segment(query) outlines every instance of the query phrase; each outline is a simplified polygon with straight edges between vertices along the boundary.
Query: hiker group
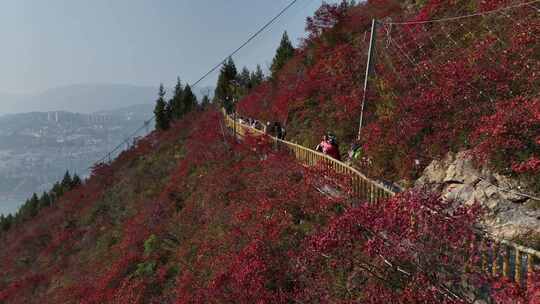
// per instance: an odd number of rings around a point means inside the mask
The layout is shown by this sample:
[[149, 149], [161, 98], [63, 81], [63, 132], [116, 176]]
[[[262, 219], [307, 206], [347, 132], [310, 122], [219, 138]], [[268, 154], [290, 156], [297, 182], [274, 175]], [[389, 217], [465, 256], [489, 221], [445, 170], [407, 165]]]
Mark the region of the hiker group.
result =
[[341, 161], [341, 156], [339, 151], [339, 147], [335, 135], [329, 133], [325, 135], [324, 135], [322, 140], [315, 148], [316, 151], [321, 152], [337, 160]]
[[[283, 125], [279, 122], [267, 122], [263, 124], [261, 121], [255, 119], [243, 117], [237, 114], [239, 124], [240, 123], [262, 131], [266, 134], [277, 138], [284, 141], [286, 135], [286, 131]], [[323, 137], [322, 141], [319, 143], [315, 149], [316, 151], [321, 152], [337, 160], [341, 160], [341, 156], [336, 136], [330, 133], [326, 133]], [[351, 160], [357, 158], [359, 155], [360, 148], [358, 145], [354, 150], [349, 152], [349, 159]]]
[[284, 140], [286, 135], [286, 131], [283, 125], [279, 122], [271, 122], [263, 123], [260, 121], [255, 119], [242, 117], [237, 114], [238, 122], [242, 124], [247, 125], [255, 129], [263, 131], [266, 134], [275, 137], [279, 139]]
[[[263, 123], [254, 119], [241, 117], [236, 113], [239, 123], [246, 125], [264, 132], [266, 134], [284, 141], [286, 134], [285, 127], [279, 122], [271, 122]], [[355, 163], [355, 166], [359, 166], [368, 171], [372, 164], [372, 160], [363, 153], [362, 147], [358, 141], [352, 143], [344, 160], [348, 164]], [[342, 155], [341, 155], [337, 138], [333, 133], [326, 133], [323, 137], [321, 142], [314, 149], [339, 161], [342, 161]], [[377, 179], [387, 188], [397, 193], [402, 191], [402, 189], [399, 185], [381, 178]]]

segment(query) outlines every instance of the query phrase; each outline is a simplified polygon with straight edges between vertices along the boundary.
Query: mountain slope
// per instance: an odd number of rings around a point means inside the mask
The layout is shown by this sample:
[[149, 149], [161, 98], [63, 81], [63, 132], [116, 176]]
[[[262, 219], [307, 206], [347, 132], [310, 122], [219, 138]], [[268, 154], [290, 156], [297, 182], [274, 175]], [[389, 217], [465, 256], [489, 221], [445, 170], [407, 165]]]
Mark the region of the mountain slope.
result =
[[[0, 236], [0, 303], [289, 303], [294, 302], [311, 303], [326, 299], [333, 302], [368, 301], [372, 303], [406, 302], [411, 303], [461, 303], [459, 299], [448, 301], [446, 293], [428, 278], [462, 279], [464, 275], [463, 266], [473, 249], [465, 245], [473, 235], [472, 224], [479, 216], [472, 208], [457, 208], [450, 224], [446, 217], [434, 217], [430, 210], [444, 208], [452, 203], [439, 200], [435, 194], [411, 192], [379, 204], [360, 204], [344, 196], [329, 196], [319, 190], [322, 186], [348, 191], [344, 178], [318, 167], [308, 168], [296, 163], [291, 155], [276, 151], [263, 139], [247, 138], [240, 143], [223, 130], [219, 112], [195, 113], [177, 123], [168, 132], [155, 132], [139, 142], [133, 149], [120, 155], [111, 165], [98, 166], [84, 184], [66, 194], [52, 207], [45, 208], [31, 221], [17, 225]], [[451, 290], [461, 298], [467, 294], [463, 287], [453, 286]], [[527, 295], [519, 292], [511, 294], [511, 299], [524, 299]], [[399, 242], [417, 249], [402, 251]], [[399, 264], [401, 268], [388, 267], [388, 260]], [[429, 221], [429, 228], [417, 224]], [[374, 237], [380, 233], [387, 236], [383, 239]]]
[[[539, 26], [537, 20], [538, 5], [520, 1], [405, 1], [384, 0], [363, 2], [353, 8], [346, 5], [324, 5], [307, 24], [309, 36], [277, 78], [265, 83], [239, 102], [238, 111], [245, 116], [264, 120], [279, 121], [287, 126], [289, 138], [310, 147], [316, 145], [324, 133], [330, 131], [337, 135], [343, 151], [356, 141], [362, 146], [363, 156], [371, 165], [356, 163], [373, 176], [411, 185], [433, 159], [440, 159], [450, 152], [473, 150], [471, 157], [488, 164], [502, 174], [521, 177], [530, 183], [529, 192], [540, 192], [540, 102], [538, 98], [540, 78]], [[368, 80], [361, 138], [358, 138], [371, 22], [373, 18], [378, 19], [373, 57], [373, 71]]]
[[[526, 290], [509, 281], [485, 275], [484, 269], [495, 265], [483, 264], [477, 249], [488, 245], [478, 243], [473, 225], [481, 215], [480, 208], [444, 199], [425, 189], [413, 190], [374, 205], [348, 197], [351, 189], [347, 178], [320, 166], [308, 167], [298, 164], [290, 154], [263, 138], [248, 137], [240, 141], [225, 128], [220, 113], [215, 109], [189, 114], [166, 131], [154, 131], [111, 163], [96, 166], [90, 178], [29, 221], [16, 224], [0, 236], [0, 303], [391, 303], [471, 303], [473, 297], [491, 297], [495, 303], [535, 303], [540, 293], [537, 262], [527, 258], [531, 269]], [[346, 3], [338, 6], [325, 5], [308, 24], [310, 38], [278, 78], [264, 84], [239, 104], [239, 110], [249, 116], [286, 122], [291, 137], [311, 146], [326, 128], [334, 128], [345, 141], [355, 137], [361, 92], [359, 86], [366, 44], [361, 38], [373, 18], [408, 18], [412, 12], [402, 7], [400, 1], [372, 0], [353, 7]], [[424, 137], [431, 126], [446, 130], [449, 126], [429, 125], [413, 134], [398, 133], [412, 126], [406, 122], [443, 122], [446, 116], [429, 116], [440, 109], [453, 109], [430, 103], [428, 97], [413, 99], [413, 85], [384, 78], [379, 85], [397, 91], [371, 105], [368, 130], [374, 141], [364, 142], [364, 148], [383, 173], [391, 177], [411, 176], [410, 168], [416, 154], [431, 137]], [[467, 1], [446, 2], [429, 0], [417, 14], [419, 19], [477, 9]], [[472, 4], [498, 6], [507, 1], [480, 1]], [[442, 131], [443, 140], [452, 141], [461, 138]], [[413, 105], [435, 112], [414, 112]], [[403, 120], [397, 119], [399, 113], [410, 114]]]
[[113, 84], [79, 84], [53, 88], [36, 95], [18, 97], [12, 100], [8, 97], [3, 98], [0, 104], [0, 113], [18, 113], [34, 111], [46, 112], [49, 111], [64, 111], [84, 113], [89, 114], [97, 111], [110, 110], [140, 104], [152, 104], [157, 93], [157, 87]]

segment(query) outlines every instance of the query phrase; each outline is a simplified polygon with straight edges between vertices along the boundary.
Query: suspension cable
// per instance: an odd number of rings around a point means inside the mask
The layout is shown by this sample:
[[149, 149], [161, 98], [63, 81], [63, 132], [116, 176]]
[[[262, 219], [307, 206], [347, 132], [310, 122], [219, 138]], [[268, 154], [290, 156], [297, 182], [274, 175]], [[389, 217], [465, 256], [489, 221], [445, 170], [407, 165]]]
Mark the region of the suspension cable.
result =
[[[274, 23], [287, 11], [299, 1], [297, 0], [293, 0], [276, 15], [272, 18], [260, 28], [238, 47], [234, 51], [229, 54], [221, 61], [213, 67], [196, 81], [192, 84], [192, 88], [196, 87], [197, 85], [220, 67], [228, 58], [232, 57], [236, 54]], [[148, 126], [148, 124], [155, 120], [156, 116], [154, 115], [144, 122], [144, 124], [126, 138], [114, 148], [97, 161], [92, 163], [92, 165], [87, 169], [91, 169], [93, 165], [100, 163], [104, 161], [111, 156], [116, 152], [126, 143], [131, 139], [139, 132], [143, 129]]]

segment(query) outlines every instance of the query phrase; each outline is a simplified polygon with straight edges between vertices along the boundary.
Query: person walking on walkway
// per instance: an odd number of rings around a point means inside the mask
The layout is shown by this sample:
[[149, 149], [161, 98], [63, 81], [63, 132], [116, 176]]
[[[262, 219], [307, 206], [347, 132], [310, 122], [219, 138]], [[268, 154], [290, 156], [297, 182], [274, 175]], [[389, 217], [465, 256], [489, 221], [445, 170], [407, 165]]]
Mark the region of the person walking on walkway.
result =
[[319, 143], [315, 149], [315, 150], [323, 153], [337, 160], [341, 161], [341, 159], [338, 145], [335, 136], [329, 133], [330, 134], [324, 135], [323, 140]]
[[362, 146], [357, 142], [353, 142], [348, 153], [348, 160], [349, 162], [353, 162], [360, 159], [362, 155]]

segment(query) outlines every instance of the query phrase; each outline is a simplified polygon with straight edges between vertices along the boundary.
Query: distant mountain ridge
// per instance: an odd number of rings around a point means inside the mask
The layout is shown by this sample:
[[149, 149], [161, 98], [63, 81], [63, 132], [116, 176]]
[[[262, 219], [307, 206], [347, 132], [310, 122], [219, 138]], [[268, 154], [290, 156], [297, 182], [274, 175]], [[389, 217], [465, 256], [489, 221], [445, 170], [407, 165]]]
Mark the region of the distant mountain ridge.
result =
[[[110, 111], [133, 106], [138, 106], [142, 104], [149, 104], [153, 105], [157, 97], [158, 87], [148, 86], [141, 86], [125, 84], [75, 84], [48, 89], [38, 94], [28, 95], [20, 95], [5, 93], [0, 93], [0, 115], [7, 114], [34, 112], [64, 111], [88, 114], [100, 111]], [[208, 94], [212, 98], [214, 91], [214, 87], [206, 86], [207, 87], [194, 88], [194, 93], [200, 102], [204, 94]], [[168, 96], [173, 92], [173, 88], [167, 88]]]
[[[83, 176], [88, 173], [88, 166], [94, 161], [100, 158], [153, 117], [153, 112], [158, 89], [148, 86], [105, 84], [81, 84], [55, 88], [36, 95], [28, 96], [0, 93], [0, 213], [14, 212], [18, 204], [35, 192], [46, 190], [68, 169]], [[201, 101], [203, 94], [209, 94], [211, 98], [214, 91], [212, 87], [195, 88], [194, 92]], [[138, 134], [142, 136], [154, 128], [152, 122]], [[167, 89], [169, 99], [173, 89]]]
[[157, 87], [116, 84], [76, 84], [49, 89], [39, 94], [24, 96], [5, 94], [0, 94], [0, 113], [21, 113], [35, 111], [43, 112], [54, 111], [65, 111], [83, 113], [92, 113], [97, 111], [110, 110], [133, 105], [144, 104], [153, 104], [157, 91]]

